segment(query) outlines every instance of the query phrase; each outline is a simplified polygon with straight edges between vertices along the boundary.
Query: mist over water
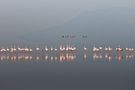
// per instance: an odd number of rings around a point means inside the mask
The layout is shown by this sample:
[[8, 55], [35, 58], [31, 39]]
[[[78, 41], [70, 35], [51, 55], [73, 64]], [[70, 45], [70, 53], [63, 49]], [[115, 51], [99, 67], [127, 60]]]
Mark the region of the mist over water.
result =
[[[135, 52], [131, 50], [128, 51], [126, 48], [134, 49], [135, 47], [134, 36], [135, 38], [135, 14], [134, 1], [110, 0], [108, 1], [104, 0], [100, 1], [86, 0], [81, 1], [79, 0], [59, 0], [53, 1], [49, 0], [31, 1], [32, 0], [25, 1], [20, 0], [18, 1], [14, 0], [6, 2], [7, 0], [3, 1], [0, 1], [0, 12], [1, 10], [0, 19], [0, 84], [0, 90], [91, 90], [135, 90], [134, 82], [135, 84], [135, 56]], [[76, 50], [70, 50], [60, 51], [60, 45], [66, 45], [69, 44], [76, 47]], [[98, 49], [102, 47], [105, 48], [109, 47], [113, 49], [112, 51], [99, 50], [99, 51], [92, 52], [94, 46]], [[48, 46], [49, 51], [45, 50], [45, 46]], [[117, 51], [116, 48], [123, 49]], [[39, 48], [41, 50], [35, 50]], [[32, 49], [32, 51], [28, 50]]]

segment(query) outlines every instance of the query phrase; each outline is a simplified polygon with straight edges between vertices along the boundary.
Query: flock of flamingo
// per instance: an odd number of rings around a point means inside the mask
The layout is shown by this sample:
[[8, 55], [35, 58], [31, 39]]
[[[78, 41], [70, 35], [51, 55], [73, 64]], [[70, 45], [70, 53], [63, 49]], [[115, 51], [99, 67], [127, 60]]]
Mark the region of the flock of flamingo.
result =
[[[53, 47], [48, 48], [47, 46], [41, 48], [37, 47], [33, 48], [35, 49], [28, 47], [30, 48], [26, 47], [22, 47], [22, 48], [18, 46], [19, 47], [13, 46], [15, 47], [11, 47], [9, 48], [10, 47], [3, 48], [5, 47], [1, 47], [0, 50], [1, 54], [3, 52], [17, 52], [18, 51], [23, 52], [23, 51], [27, 52], [40, 51], [47, 51], [45, 52], [50, 51], [74, 51], [78, 50], [75, 46], [68, 44], [66, 45], [60, 45], [60, 47], [59, 48]], [[94, 46], [92, 50], [94, 52], [98, 52], [102, 50], [107, 51], [111, 51], [114, 49], [109, 46], [110, 47], [96, 47]], [[116, 48], [113, 50], [120, 51], [125, 51], [123, 50], [128, 51], [130, 52], [135, 50], [133, 49], [135, 48], [121, 48], [120, 46]], [[90, 50], [88, 48], [84, 47], [83, 49], [86, 51], [86, 50]]]
[[[74, 45], [68, 44], [63, 44], [59, 46], [58, 45], [58, 49], [55, 45], [55, 47], [51, 46], [37, 47], [27, 47], [29, 46], [21, 47], [17, 46], [9, 47], [1, 47], [0, 50], [0, 60], [35, 60], [52, 60], [69, 61], [75, 61], [73, 60], [77, 59], [77, 52], [79, 52], [80, 53], [82, 50], [83, 54], [83, 59], [87, 59], [89, 55], [89, 51], [93, 53], [93, 60], [97, 60], [106, 59], [110, 61], [111, 60], [112, 60], [114, 55], [112, 54], [116, 54], [115, 57], [116, 57], [115, 59], [120, 61], [124, 58], [123, 57], [124, 54], [127, 60], [133, 58], [134, 58], [134, 48], [122, 48], [119, 46], [115, 48], [109, 47], [111, 46], [105, 47], [98, 46], [100, 47], [93, 46], [93, 48], [91, 49], [87, 48], [84, 46], [83, 48], [78, 48]], [[81, 49], [81, 51], [79, 50]], [[80, 56], [79, 57], [80, 59]]]
[[76, 47], [75, 46], [71, 46], [70, 44], [65, 45], [67, 46], [63, 45], [59, 45], [61, 46], [59, 48], [53, 47], [48, 48], [47, 46], [41, 48], [39, 47], [32, 48], [28, 47], [30, 48], [26, 47], [18, 47], [20, 46], [16, 47], [17, 46], [12, 47], [8, 48], [10, 47], [3, 48], [5, 47], [1, 47], [0, 50], [1, 54], [3, 52], [27, 52], [40, 51], [47, 51], [45, 52], [50, 51], [76, 51]]

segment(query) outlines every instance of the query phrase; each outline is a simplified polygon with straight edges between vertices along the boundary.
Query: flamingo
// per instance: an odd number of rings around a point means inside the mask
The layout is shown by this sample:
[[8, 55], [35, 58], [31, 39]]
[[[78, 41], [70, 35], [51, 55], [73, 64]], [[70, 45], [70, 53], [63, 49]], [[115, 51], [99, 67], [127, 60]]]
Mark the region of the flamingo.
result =
[[112, 49], [109, 45], [108, 49], [107, 47], [105, 47], [105, 51], [112, 51]]
[[6, 50], [6, 49], [2, 47], [1, 50], [1, 52], [5, 52]]
[[64, 46], [60, 45], [60, 51], [65, 51], [66, 49]]
[[100, 50], [94, 46], [93, 48], [93, 52], [98, 52]]
[[52, 52], [54, 50], [52, 46], [51, 49]]
[[116, 47], [116, 51], [123, 51], [123, 48], [119, 48], [121, 47], [117, 48]]
[[36, 51], [39, 51], [40, 49], [41, 48], [36, 48]]
[[59, 49], [56, 48], [53, 50], [57, 51]]
[[84, 48], [85, 52], [87, 49], [85, 46]]
[[45, 51], [46, 51], [50, 50], [46, 47], [48, 46], [45, 46]]

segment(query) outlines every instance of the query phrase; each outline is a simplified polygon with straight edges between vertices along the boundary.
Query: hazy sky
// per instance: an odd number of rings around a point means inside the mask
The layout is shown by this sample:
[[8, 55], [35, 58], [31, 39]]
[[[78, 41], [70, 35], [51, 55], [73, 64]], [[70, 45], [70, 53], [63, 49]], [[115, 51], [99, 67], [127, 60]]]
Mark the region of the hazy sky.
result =
[[50, 27], [59, 25], [64, 23], [81, 13], [85, 12], [86, 11], [91, 11], [99, 9], [114, 7], [119, 7], [123, 6], [126, 7], [135, 8], [134, 3], [135, 5], [135, 1], [133, 0], [0, 0], [0, 35], [2, 35], [8, 32], [9, 33], [22, 33], [40, 30], [40, 29], [44, 29]]

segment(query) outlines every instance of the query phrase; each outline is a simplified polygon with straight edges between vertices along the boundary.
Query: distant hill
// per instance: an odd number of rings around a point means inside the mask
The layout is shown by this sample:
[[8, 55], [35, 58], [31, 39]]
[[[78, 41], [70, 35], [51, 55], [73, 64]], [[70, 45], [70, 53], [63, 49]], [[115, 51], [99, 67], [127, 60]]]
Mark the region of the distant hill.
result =
[[27, 41], [40, 42], [54, 42], [61, 42], [61, 40], [65, 41], [66, 43], [67, 39], [62, 39], [61, 36], [64, 35], [75, 35], [78, 37], [75, 39], [70, 41], [73, 42], [71, 41], [76, 42], [81, 42], [81, 40], [80, 40], [82, 35], [87, 35], [87, 39], [83, 39], [82, 41], [84, 41], [92, 43], [98, 43], [96, 42], [103, 44], [101, 43], [116, 44], [123, 44], [130, 43], [135, 45], [134, 39], [135, 37], [135, 10], [126, 8], [111, 8], [107, 9], [104, 9], [91, 12], [86, 12], [74, 18], [70, 21], [60, 26], [51, 28], [26, 35], [25, 35], [20, 38], [27, 40]]

